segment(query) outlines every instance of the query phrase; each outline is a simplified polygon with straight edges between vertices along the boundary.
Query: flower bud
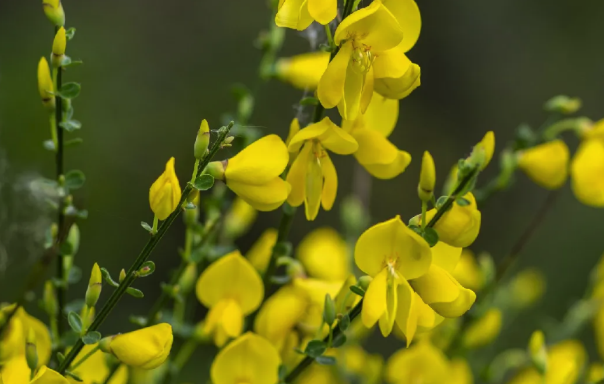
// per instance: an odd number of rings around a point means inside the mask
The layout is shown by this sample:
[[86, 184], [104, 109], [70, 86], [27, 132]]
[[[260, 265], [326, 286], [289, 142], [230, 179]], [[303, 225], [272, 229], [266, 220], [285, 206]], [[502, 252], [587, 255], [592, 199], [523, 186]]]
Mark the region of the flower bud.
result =
[[425, 151], [423, 155], [420, 175], [420, 179], [418, 187], [418, 195], [422, 202], [428, 202], [432, 199], [436, 178], [434, 161], [432, 157], [428, 151]]
[[129, 366], [138, 367], [149, 370], [162, 365], [169, 355], [172, 345], [173, 340], [172, 327], [166, 323], [163, 323], [131, 332], [114, 336], [110, 341], [108, 346], [108, 350], [123, 363]]
[[86, 290], [85, 301], [87, 307], [91, 308], [95, 306], [100, 296], [102, 288], [102, 275], [99, 267], [97, 263], [95, 263], [92, 269], [87, 291]]
[[545, 340], [543, 332], [539, 330], [534, 331], [530, 338], [528, 348], [529, 354], [534, 365], [541, 374], [545, 373], [547, 369], [547, 350], [545, 344]]
[[38, 366], [38, 355], [37, 351], [35, 334], [34, 329], [30, 327], [27, 334], [26, 339], [26, 345], [25, 352], [27, 364], [31, 371], [35, 370]]
[[366, 291], [368, 289], [369, 285], [373, 279], [372, 278], [371, 276], [367, 275], [363, 276], [362, 276], [358, 279], [358, 283], [361, 288]]
[[43, 8], [46, 15], [49, 20], [56, 26], [60, 27], [64, 26], [65, 22], [65, 14], [60, 0], [43, 0]]
[[64, 28], [65, 27], [61, 27], [56, 34], [53, 42], [52, 51], [52, 65], [56, 68], [60, 67], [62, 63], [65, 56], [66, 46], [67, 41], [66, 36], [66, 32]]
[[198, 131], [194, 146], [194, 157], [199, 160], [204, 157], [207, 152], [210, 140], [210, 132], [208, 122], [204, 119], [201, 124], [200, 128]]
[[480, 171], [484, 170], [491, 160], [493, 156], [495, 147], [495, 137], [493, 131], [488, 131], [479, 143], [475, 145], [472, 152], [470, 156], [466, 161], [472, 166], [478, 166]]
[[54, 286], [53, 287], [52, 281], [49, 280], [45, 282], [43, 296], [43, 301], [44, 309], [51, 318], [56, 316], [58, 304], [57, 303], [57, 299]]
[[336, 311], [335, 304], [333, 300], [329, 294], [326, 294], [325, 297], [324, 305], [323, 318], [324, 322], [330, 326], [332, 326], [335, 321], [336, 317]]
[[224, 181], [225, 179], [225, 171], [228, 164], [228, 160], [223, 160], [225, 161], [214, 161], [209, 163], [206, 168], [205, 167], [204, 173], [211, 175], [215, 179]]
[[121, 269], [119, 276], [119, 283], [122, 283], [126, 277], [126, 274], [125, 269]]
[[54, 110], [55, 106], [54, 88], [49, 66], [47, 61], [44, 57], [40, 59], [38, 67], [38, 83], [39, 93], [42, 100], [43, 105], [50, 111]]
[[180, 201], [182, 194], [179, 182], [174, 169], [174, 156], [166, 164], [165, 170], [153, 184], [150, 189], [149, 195], [150, 207], [159, 220], [164, 220], [168, 218], [172, 212], [176, 210]]
[[500, 310], [496, 308], [491, 308], [481, 317], [468, 327], [463, 337], [463, 343], [468, 348], [478, 348], [486, 345], [490, 343], [499, 335], [502, 324], [502, 314]]
[[230, 209], [225, 218], [224, 223], [225, 231], [229, 238], [235, 239], [247, 232], [247, 231], [256, 219], [257, 215], [257, 211], [253, 207], [240, 197], [236, 197]]
[[571, 114], [577, 111], [581, 108], [582, 103], [579, 98], [572, 98], [564, 95], [560, 95], [554, 97], [546, 102], [544, 107], [546, 111], [559, 113], [564, 114]]

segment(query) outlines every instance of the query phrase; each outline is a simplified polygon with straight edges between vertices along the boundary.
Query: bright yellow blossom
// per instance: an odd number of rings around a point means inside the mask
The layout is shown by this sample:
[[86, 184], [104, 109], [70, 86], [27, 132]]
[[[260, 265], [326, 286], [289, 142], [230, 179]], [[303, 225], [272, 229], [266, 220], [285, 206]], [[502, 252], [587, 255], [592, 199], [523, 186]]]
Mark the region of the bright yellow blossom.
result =
[[420, 27], [407, 24], [403, 27], [388, 8], [384, 6], [380, 0], [375, 0], [368, 6], [353, 13], [342, 21], [335, 32], [334, 39], [335, 44], [339, 46], [339, 51], [329, 64], [319, 83], [317, 91], [318, 97], [322, 105], [326, 108], [332, 108], [337, 106], [342, 118], [349, 120], [355, 120], [358, 115], [365, 112], [373, 95], [374, 85], [374, 78], [398, 78], [404, 75], [412, 63], [404, 55], [405, 50], [411, 42], [414, 36], [410, 33], [408, 41], [405, 33], [408, 28], [415, 29]]
[[218, 353], [212, 364], [210, 375], [213, 384], [274, 384], [278, 382], [278, 369], [281, 362], [277, 351], [270, 342], [258, 335], [248, 332], [231, 343]]
[[[104, 352], [97, 350], [72, 372], [82, 379], [84, 384], [103, 383], [110, 371], [110, 370], [107, 364], [107, 356]], [[128, 380], [128, 369], [125, 365], [121, 365], [107, 384], [126, 384]], [[91, 345], [85, 345], [74, 361], [78, 361], [96, 348], [97, 344], [93, 344]], [[76, 384], [79, 382], [72, 378], [66, 379], [72, 384]]]
[[43, 104], [47, 109], [52, 110], [55, 108], [55, 102], [54, 87], [50, 72], [50, 68], [48, 62], [43, 56], [39, 61], [37, 74], [38, 84], [38, 88], [41, 99]]
[[518, 167], [522, 170], [537, 184], [547, 189], [557, 189], [563, 185], [568, 175], [569, 149], [563, 140], [555, 140], [550, 142], [538, 145], [532, 148], [519, 152], [518, 157]]
[[225, 232], [229, 235], [228, 236], [235, 239], [247, 232], [247, 231], [253, 223], [257, 216], [257, 212], [253, 207], [240, 197], [238, 195], [234, 200], [230, 209], [225, 216], [224, 221]]
[[57, 372], [43, 365], [37, 371], [33, 378], [31, 378], [31, 371], [24, 357], [20, 356], [12, 359], [5, 364], [4, 364], [0, 373], [0, 383], [7, 384], [71, 384], [68, 380]]
[[264, 288], [261, 277], [248, 260], [241, 256], [240, 251], [234, 251], [214, 262], [202, 273], [197, 282], [196, 289], [197, 297], [202, 304], [210, 309], [205, 322], [205, 333], [213, 334], [216, 345], [221, 346], [230, 338], [235, 338], [242, 334], [244, 317], [257, 309], [260, 305], [264, 296]]
[[[463, 197], [469, 204], [463, 206], [459, 205], [458, 201], [454, 202], [451, 209], [444, 213], [434, 226], [434, 228], [439, 236], [439, 240], [455, 247], [467, 247], [471, 245], [477, 237], [479, 233], [481, 224], [481, 213], [477, 208], [475, 197], [469, 192]], [[426, 221], [429, 222], [436, 213], [437, 209], [433, 209], [427, 212]]]
[[164, 172], [160, 176], [152, 185], [150, 189], [149, 196], [150, 205], [151, 209], [159, 220], [166, 220], [174, 210], [176, 210], [180, 201], [182, 193], [178, 179], [176, 175], [174, 167], [175, 160], [173, 156], [167, 163]]
[[315, 90], [319, 82], [329, 63], [330, 53], [319, 51], [297, 55], [292, 57], [282, 58], [278, 59], [275, 65], [276, 74], [279, 79], [288, 83], [299, 89], [306, 90]]
[[172, 327], [167, 322], [155, 325], [127, 333], [113, 336], [109, 344], [109, 352], [116, 356], [120, 361], [129, 366], [138, 367], [145, 369], [152, 369], [162, 365], [169, 355], [173, 341]]
[[287, 148], [281, 139], [276, 135], [268, 135], [256, 141], [245, 148], [235, 156], [223, 162], [214, 162], [209, 164], [210, 173], [216, 178], [224, 181], [230, 189], [254, 208], [261, 211], [269, 211], [277, 209], [286, 200], [291, 188], [289, 184], [280, 178], [288, 163], [289, 155]]
[[[31, 330], [33, 331], [36, 342], [36, 347], [38, 358], [38, 366], [44, 365], [49, 361], [51, 353], [51, 341], [48, 329], [44, 323], [37, 319], [31, 316], [21, 307], [17, 309], [1, 339], [0, 352], [0, 364], [17, 357], [24, 356], [25, 352], [26, 339]], [[0, 320], [4, 318], [14, 307], [15, 304], [2, 308], [0, 315]]]
[[484, 155], [484, 160], [480, 168], [481, 171], [486, 168], [492, 159], [494, 154], [495, 146], [495, 136], [493, 131], [488, 131], [485, 135], [481, 141], [475, 146], [475, 150], [477, 149], [483, 151]]
[[483, 273], [478, 264], [472, 251], [468, 249], [464, 249], [462, 253], [459, 261], [452, 273], [452, 276], [464, 287], [476, 291], [480, 290], [483, 286], [485, 282]]
[[291, 191], [287, 202], [293, 206], [299, 206], [304, 202], [307, 220], [311, 221], [315, 219], [322, 204], [324, 210], [331, 210], [336, 197], [338, 181], [336, 170], [326, 150], [342, 155], [354, 153], [358, 148], [358, 144], [354, 138], [333, 123], [326, 116], [321, 122], [313, 124], [299, 131], [291, 140], [289, 144], [289, 151], [295, 153], [300, 151], [293, 163], [287, 176], [287, 181], [291, 186]]
[[275, 17], [275, 22], [277, 26], [300, 30], [305, 30], [314, 20], [324, 25], [332, 21], [337, 15], [337, 0], [279, 0], [278, 7], [278, 11]]
[[269, 228], [264, 231], [258, 240], [255, 242], [247, 253], [246, 257], [254, 268], [260, 273], [264, 273], [269, 263], [271, 254], [277, 240], [278, 231], [273, 228]]
[[387, 99], [378, 94], [374, 94], [365, 113], [359, 116], [353, 121], [343, 120], [342, 128], [352, 135], [358, 143], [359, 149], [353, 154], [357, 160], [372, 176], [382, 179], [390, 179], [402, 173], [407, 167], [411, 160], [410, 154], [397, 148], [387, 138], [395, 127], [398, 118], [399, 100]]
[[338, 232], [331, 228], [327, 227], [323, 227], [314, 230], [304, 237], [298, 247], [296, 254], [307, 272], [312, 277], [328, 281], [342, 281], [347, 278], [350, 273], [351, 267], [346, 243], [341, 237]]
[[582, 141], [572, 161], [571, 166], [572, 188], [575, 195], [580, 202], [587, 205], [595, 207], [604, 207], [604, 119], [594, 124], [591, 130], [584, 132]]
[[500, 333], [502, 325], [502, 312], [497, 308], [491, 308], [483, 315], [472, 323], [465, 332], [463, 336], [463, 342], [465, 347], [472, 349], [482, 347], [492, 342]]
[[446, 357], [443, 352], [426, 341], [422, 341], [408, 348], [404, 348], [394, 353], [389, 359], [386, 365], [385, 378], [388, 383], [395, 384], [401, 384], [430, 383], [439, 384], [449, 383], [449, 364]]
[[64, 10], [61, 3], [61, 0], [43, 0], [42, 2], [44, 11], [47, 17], [55, 26], [62, 27], [65, 23], [65, 15]]
[[418, 187], [418, 194], [420, 198], [423, 202], [427, 202], [431, 200], [433, 196], [433, 193], [436, 180], [436, 173], [435, 168], [434, 161], [432, 157], [428, 151], [425, 151], [423, 155], [420, 174], [420, 179]]
[[52, 49], [52, 53], [51, 62], [53, 67], [57, 68], [61, 66], [63, 61], [65, 57], [66, 45], [67, 40], [66, 37], [66, 32], [63, 26], [57, 32], [54, 39]]

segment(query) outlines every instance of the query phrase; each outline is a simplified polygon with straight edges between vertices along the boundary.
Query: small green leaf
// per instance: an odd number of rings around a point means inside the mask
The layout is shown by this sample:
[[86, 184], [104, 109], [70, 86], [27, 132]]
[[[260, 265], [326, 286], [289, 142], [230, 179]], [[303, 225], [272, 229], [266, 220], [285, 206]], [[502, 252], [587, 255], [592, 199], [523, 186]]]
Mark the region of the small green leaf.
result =
[[57, 359], [59, 363], [62, 363], [64, 361], [65, 357], [65, 355], [63, 353], [59, 352], [57, 352]]
[[153, 229], [152, 230], [151, 224], [150, 226], [147, 222], [141, 221], [141, 225], [146, 231], [151, 233]]
[[65, 375], [70, 377], [76, 381], [79, 382], [83, 382], [83, 380], [78, 376], [72, 372], [71, 372], [67, 370], [65, 371]]
[[283, 381], [287, 375], [288, 370], [286, 365], [282, 364], [281, 364], [278, 369], [278, 377], [280, 381]]
[[436, 208], [439, 209], [445, 204], [449, 197], [447, 196], [442, 196], [438, 198], [436, 202]]
[[101, 272], [105, 281], [110, 285], [115, 288], [119, 287], [119, 284], [113, 280], [110, 274], [106, 268], [101, 268]]
[[141, 327], [141, 328], [146, 326], [147, 324], [147, 320], [145, 317], [139, 316], [130, 316], [129, 319], [130, 322]]
[[314, 106], [318, 105], [319, 102], [317, 98], [313, 97], [305, 97], [300, 101], [300, 105], [305, 106]]
[[327, 347], [326, 343], [320, 340], [311, 340], [307, 345], [305, 349], [305, 354], [313, 358], [320, 356], [326, 351]]
[[420, 235], [422, 235], [422, 228], [420, 226], [411, 224], [413, 225], [409, 225], [409, 228], [413, 230], [415, 232]]
[[87, 345], [94, 344], [98, 342], [101, 338], [102, 337], [100, 333], [96, 331], [91, 331], [82, 337], [82, 342]]
[[335, 322], [336, 316], [336, 311], [335, 304], [333, 300], [329, 294], [326, 294], [325, 297], [324, 303], [323, 318], [324, 322], [330, 326]]
[[85, 176], [83, 172], [79, 170], [70, 170], [65, 176], [65, 182], [64, 186], [67, 188], [72, 190], [81, 188], [84, 185], [85, 181]]
[[[82, 138], [72, 138], [74, 139], [67, 140], [63, 143], [65, 147], [78, 145], [84, 142]], [[54, 145], [53, 143], [53, 147], [54, 149]]]
[[66, 60], [63, 61], [62, 66], [64, 68], [66, 68], [80, 65], [84, 64], [82, 60], [74, 60], [70, 58], [69, 59], [66, 63]]
[[58, 92], [61, 97], [67, 99], [72, 99], [76, 98], [79, 94], [81, 90], [81, 85], [77, 83], [73, 82], [70, 82], [63, 84]]
[[76, 32], [76, 28], [72, 27], [70, 28], [68, 28], [65, 32], [67, 40], [72, 40]]
[[49, 139], [43, 142], [43, 147], [47, 150], [55, 153], [56, 149], [55, 145], [53, 141]]
[[206, 174], [202, 174], [195, 179], [193, 186], [197, 189], [201, 191], [204, 191], [209, 189], [213, 186], [214, 182], [214, 178], [210, 175]]
[[344, 333], [340, 333], [333, 339], [332, 346], [333, 348], [337, 348], [345, 344], [347, 339], [346, 335]]
[[335, 365], [336, 363], [336, 361], [335, 357], [331, 356], [319, 356], [315, 357], [315, 359], [316, 362], [321, 365]]
[[462, 206], [467, 206], [471, 204], [471, 203], [468, 199], [461, 197], [459, 199], [458, 197], [456, 201], [457, 205], [464, 207]]
[[431, 247], [433, 247], [438, 243], [439, 239], [438, 233], [431, 227], [425, 227], [422, 236], [430, 246]]
[[126, 291], [128, 294], [136, 298], [143, 298], [144, 296], [143, 292], [142, 291], [132, 287], [128, 287]]
[[351, 286], [349, 287], [351, 291], [359, 296], [363, 297], [365, 293], [365, 291], [361, 288], [355, 285], [356, 286]]
[[59, 126], [69, 132], [72, 132], [81, 128], [81, 122], [80, 122], [76, 120], [68, 120], [60, 123], [59, 122]]
[[341, 331], [345, 331], [349, 328], [350, 324], [350, 318], [348, 314], [346, 313], [344, 314], [343, 314], [339, 321], [338, 326]]
[[154, 262], [152, 261], [145, 261], [142, 265], [140, 269], [138, 271], [138, 276], [143, 277], [149, 276], [150, 275], [154, 272], [156, 268]]
[[82, 321], [80, 317], [77, 313], [72, 311], [73, 312], [69, 312], [68, 317], [68, 322], [71, 328], [74, 332], [80, 333], [82, 329]]

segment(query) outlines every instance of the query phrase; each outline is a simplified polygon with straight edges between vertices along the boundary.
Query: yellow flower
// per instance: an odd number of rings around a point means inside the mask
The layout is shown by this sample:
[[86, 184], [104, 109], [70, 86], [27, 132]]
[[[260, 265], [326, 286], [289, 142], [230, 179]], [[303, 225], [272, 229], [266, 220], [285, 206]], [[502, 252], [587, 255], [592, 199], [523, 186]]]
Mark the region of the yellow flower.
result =
[[[290, 126], [288, 136], [285, 143], [289, 148], [289, 145], [294, 136], [300, 131], [300, 126], [299, 122], [297, 118], [294, 118], [290, 124]], [[298, 153], [296, 152], [290, 152], [289, 155], [289, 160], [288, 164], [292, 164], [296, 157]]]
[[231, 343], [220, 351], [212, 363], [210, 375], [213, 384], [274, 384], [278, 382], [278, 369], [281, 362], [277, 351], [271, 344], [271, 343], [262, 337], [249, 332]]
[[334, 20], [337, 14], [337, 0], [279, 0], [278, 7], [278, 11], [275, 17], [275, 22], [277, 26], [300, 30], [305, 30], [314, 20], [324, 25]]
[[[72, 372], [82, 379], [84, 384], [103, 383], [110, 371], [109, 367], [107, 365], [107, 355], [101, 351], [97, 350]], [[121, 365], [111, 379], [108, 384], [126, 384], [128, 380], [128, 369], [125, 365]], [[94, 344], [92, 345], [85, 345], [74, 361], [78, 361], [92, 351], [98, 344]], [[66, 379], [72, 384], [79, 383], [72, 378]]]
[[319, 51], [297, 55], [292, 57], [278, 59], [275, 65], [276, 74], [279, 79], [290, 84], [299, 89], [306, 90], [313, 90], [317, 88], [319, 82], [329, 63], [330, 53]]
[[41, 99], [43, 104], [46, 108], [51, 110], [55, 108], [55, 103], [54, 88], [53, 83], [50, 72], [50, 68], [48, 62], [43, 56], [39, 61], [37, 74], [38, 84], [38, 88]]
[[63, 26], [57, 32], [54, 39], [52, 49], [52, 53], [51, 62], [53, 67], [57, 68], [61, 66], [65, 56], [66, 46], [67, 41], [66, 36], [66, 32]]
[[[254, 142], [233, 157], [223, 163], [224, 173], [219, 172], [213, 175], [216, 178], [223, 180], [230, 189], [254, 208], [261, 211], [269, 211], [277, 209], [286, 200], [291, 188], [289, 184], [280, 178], [288, 163], [289, 155], [287, 148], [281, 139], [276, 135], [268, 135]], [[210, 163], [217, 165], [221, 163]]]
[[492, 308], [470, 325], [463, 336], [463, 342], [465, 346], [470, 349], [480, 348], [492, 342], [500, 333], [502, 324], [502, 312], [496, 308]]
[[111, 340], [109, 346], [110, 352], [116, 356], [121, 362], [129, 366], [138, 367], [145, 369], [152, 369], [162, 365], [169, 355], [173, 341], [172, 327], [167, 323], [161, 323], [156, 325], [144, 328], [131, 332], [114, 336]]
[[[332, 108], [337, 106], [342, 118], [349, 120], [355, 120], [358, 115], [365, 112], [373, 95], [374, 85], [374, 78], [382, 78], [386, 77], [397, 78], [403, 76], [412, 63], [403, 54], [408, 45], [405, 33], [408, 25], [402, 27], [390, 10], [383, 5], [381, 0], [373, 1], [370, 5], [355, 12], [342, 21], [335, 32], [334, 41], [340, 48], [334, 59], [330, 62], [318, 85], [317, 94], [322, 105], [326, 108]], [[414, 36], [409, 35], [409, 44]]]
[[224, 220], [224, 228], [229, 237], [234, 239], [246, 233], [257, 217], [257, 212], [253, 207], [240, 197], [236, 197], [230, 209], [227, 213]]
[[166, 164], [165, 170], [155, 182], [151, 186], [149, 194], [150, 207], [159, 220], [164, 220], [168, 218], [172, 212], [176, 210], [182, 194], [178, 179], [175, 172], [174, 165], [175, 160], [173, 156]]
[[[481, 213], [477, 208], [475, 199], [472, 193], [467, 193], [464, 197], [470, 204], [463, 206], [459, 205], [457, 201], [453, 203], [452, 208], [445, 213], [441, 217], [434, 226], [439, 236], [439, 240], [455, 247], [468, 247], [473, 243], [479, 234], [481, 222]], [[426, 221], [429, 222], [436, 213], [437, 209], [433, 209], [427, 212]]]
[[462, 253], [459, 261], [452, 273], [452, 276], [464, 287], [476, 291], [480, 290], [484, 284], [484, 277], [472, 251], [468, 249], [464, 249]]
[[20, 356], [12, 359], [4, 364], [0, 373], [0, 383], [9, 384], [71, 384], [68, 380], [57, 372], [43, 365], [37, 371], [34, 377], [31, 379], [31, 371], [24, 357]]
[[473, 375], [471, 369], [466, 360], [462, 358], [454, 358], [450, 363], [449, 379], [448, 384], [473, 384], [474, 380]]
[[[594, 128], [581, 143], [572, 161], [571, 166], [572, 188], [575, 195], [580, 202], [586, 205], [596, 207], [604, 207], [604, 133], [599, 138], [598, 133]], [[602, 128], [601, 130], [604, 132], [604, 121], [599, 123]]]
[[522, 170], [537, 184], [547, 189], [556, 189], [561, 187], [564, 183], [568, 175], [569, 149], [563, 140], [555, 140], [550, 142], [538, 145], [532, 148], [522, 151], [518, 155], [518, 167]]
[[604, 365], [601, 363], [592, 363], [589, 367], [587, 375], [587, 384], [594, 384], [601, 383], [604, 378]]
[[542, 272], [533, 268], [529, 268], [518, 273], [509, 284], [510, 293], [512, 298], [511, 302], [516, 308], [521, 309], [525, 308], [533, 304], [542, 297], [546, 288], [546, 281]]
[[347, 278], [350, 273], [351, 267], [346, 243], [334, 229], [327, 227], [323, 227], [314, 230], [304, 237], [300, 243], [296, 253], [297, 257], [303, 265], [307, 273], [312, 277], [328, 281], [341, 281]]
[[244, 317], [257, 309], [260, 305], [264, 296], [264, 287], [261, 278], [249, 261], [242, 257], [239, 251], [234, 251], [211, 264], [202, 274], [197, 282], [196, 289], [197, 297], [202, 304], [210, 309], [206, 319], [205, 332], [209, 334], [213, 333], [216, 345], [221, 346], [230, 338], [235, 338], [242, 334]]
[[49, 20], [56, 26], [62, 27], [65, 23], [65, 16], [63, 8], [60, 0], [43, 0], [43, 8], [46, 15]]
[[[379, 320], [380, 331], [385, 337], [391, 333], [395, 320], [400, 315], [397, 311], [398, 303], [402, 296], [412, 305], [414, 294], [406, 280], [420, 277], [429, 270], [432, 259], [432, 254], [429, 246], [423, 238], [403, 224], [399, 216], [393, 219], [376, 225], [370, 228], [361, 235], [356, 244], [355, 251], [355, 261], [359, 269], [373, 278], [367, 289], [363, 303], [362, 314], [363, 324], [367, 327], [371, 327]], [[399, 322], [399, 327], [406, 328]]]
[[286, 178], [291, 187], [291, 192], [288, 198], [288, 203], [295, 207], [305, 203], [306, 218], [310, 221], [315, 219], [322, 204], [324, 210], [331, 210], [336, 197], [338, 180], [335, 168], [326, 150], [327, 149], [335, 153], [344, 155], [353, 153], [358, 149], [358, 145], [354, 138], [333, 123], [327, 116], [321, 122], [313, 124], [299, 131], [291, 140], [289, 144], [289, 151], [295, 153], [300, 151], [293, 163]]
[[[38, 366], [44, 365], [49, 361], [51, 353], [51, 341], [48, 329], [44, 323], [26, 313], [22, 307], [16, 311], [1, 339], [0, 358], [0, 364], [17, 357], [24, 356], [25, 354], [26, 339], [30, 331], [33, 331], [36, 342], [36, 347], [38, 358]], [[2, 308], [0, 315], [0, 320], [4, 318], [13, 309], [15, 304]]]
[[478, 150], [483, 151], [484, 156], [484, 160], [479, 170], [484, 170], [488, 165], [492, 159], [494, 154], [495, 146], [495, 136], [493, 131], [488, 131], [485, 135], [481, 141], [475, 146], [474, 150]]
[[528, 350], [531, 360], [539, 372], [545, 372], [547, 368], [547, 349], [545, 343], [545, 337], [542, 331], [538, 330], [532, 333], [529, 341]]
[[386, 365], [385, 378], [388, 383], [395, 384], [435, 383], [449, 383], [449, 364], [444, 354], [438, 349], [426, 341], [422, 341], [408, 348], [402, 349], [394, 353], [389, 359]]
[[433, 193], [436, 180], [436, 173], [435, 168], [434, 161], [432, 157], [428, 151], [425, 151], [422, 160], [419, 185], [418, 186], [418, 194], [420, 198], [423, 202], [427, 202], [431, 200], [433, 196]]
[[547, 359], [547, 365], [548, 369], [544, 379], [539, 373], [535, 367], [527, 368], [518, 373], [508, 384], [573, 384], [577, 383], [579, 379], [587, 358], [587, 354], [581, 343], [575, 340], [565, 340], [549, 348]]
[[[301, 318], [298, 324], [298, 329], [307, 334], [315, 334], [319, 329], [322, 323], [325, 299], [327, 293], [333, 298], [337, 296], [345, 282], [343, 281], [328, 281], [312, 278], [295, 278], [293, 284], [294, 286], [304, 290], [308, 299], [303, 318]], [[326, 327], [321, 331], [327, 331]]]
[[252, 246], [246, 255], [246, 257], [254, 268], [260, 273], [264, 273], [268, 265], [272, 251], [272, 250], [276, 243], [278, 234], [277, 230], [273, 228], [268, 228]]
[[358, 143], [359, 147], [354, 155], [358, 162], [373, 176], [382, 179], [390, 179], [402, 173], [407, 167], [412, 159], [409, 153], [400, 150], [387, 139], [390, 134], [395, 127], [398, 117], [398, 100], [388, 99], [378, 94], [374, 94], [365, 114], [360, 115], [353, 121], [343, 120], [343, 129], [352, 135]]

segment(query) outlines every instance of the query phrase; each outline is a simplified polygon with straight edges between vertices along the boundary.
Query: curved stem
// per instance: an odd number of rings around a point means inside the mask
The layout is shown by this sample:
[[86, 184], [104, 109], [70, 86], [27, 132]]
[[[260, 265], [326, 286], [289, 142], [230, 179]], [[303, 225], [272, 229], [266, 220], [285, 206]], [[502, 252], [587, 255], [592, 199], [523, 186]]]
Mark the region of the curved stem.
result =
[[100, 345], [98, 345], [95, 347], [78, 361], [74, 363], [71, 369], [74, 370], [82, 364], [95, 353], [99, 350], [100, 350]]
[[[165, 220], [161, 223], [156, 234], [151, 237], [127, 272], [124, 280], [112, 294], [101, 309], [88, 329], [88, 332], [96, 331], [104, 321], [136, 278], [136, 272], [148, 258], [156, 246], [179, 215], [182, 209], [178, 208]], [[210, 150], [202, 160], [197, 169], [197, 174], [203, 171], [207, 165], [220, 148], [221, 144], [227, 136], [234, 124], [232, 121], [229, 125], [220, 129], [218, 138], [213, 144]], [[75, 358], [84, 345], [80, 337], [58, 368], [58, 373], [63, 374]], [[179, 207], [186, 203], [188, 195], [194, 188], [189, 182], [182, 192], [182, 196], [178, 206]]]
[[103, 384], [108, 384], [118, 370], [123, 364], [119, 363], [114, 365], [103, 382]]

